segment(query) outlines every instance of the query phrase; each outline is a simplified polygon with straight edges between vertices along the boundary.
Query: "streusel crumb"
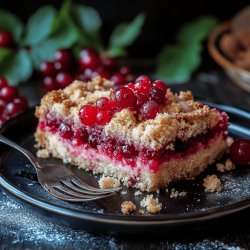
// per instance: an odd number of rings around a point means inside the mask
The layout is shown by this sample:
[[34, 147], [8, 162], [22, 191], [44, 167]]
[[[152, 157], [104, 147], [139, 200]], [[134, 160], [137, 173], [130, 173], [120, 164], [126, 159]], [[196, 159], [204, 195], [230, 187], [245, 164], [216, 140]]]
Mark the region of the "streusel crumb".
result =
[[212, 175], [208, 175], [205, 179], [204, 177], [204, 181], [203, 186], [205, 187], [205, 191], [208, 192], [220, 192], [222, 188], [222, 185], [220, 179], [214, 174]]
[[37, 157], [42, 158], [48, 158], [50, 155], [49, 151], [46, 149], [41, 149], [37, 151]]
[[146, 208], [146, 210], [150, 213], [156, 213], [160, 212], [162, 207], [162, 203], [159, 203], [159, 202], [158, 198], [153, 198], [153, 195], [147, 195], [140, 203], [141, 206]]
[[136, 210], [136, 206], [133, 202], [129, 201], [124, 201], [121, 205], [121, 210], [123, 214], [128, 214], [132, 213]]
[[101, 189], [105, 189], [116, 188], [120, 187], [120, 181], [113, 177], [107, 177], [103, 176], [99, 179], [98, 183]]
[[145, 213], [145, 211], [140, 209], [139, 211], [138, 211], [140, 215], [144, 215]]
[[230, 171], [235, 169], [236, 167], [234, 163], [229, 159], [227, 159], [224, 164], [222, 163], [217, 163], [216, 166], [217, 170], [220, 172]]

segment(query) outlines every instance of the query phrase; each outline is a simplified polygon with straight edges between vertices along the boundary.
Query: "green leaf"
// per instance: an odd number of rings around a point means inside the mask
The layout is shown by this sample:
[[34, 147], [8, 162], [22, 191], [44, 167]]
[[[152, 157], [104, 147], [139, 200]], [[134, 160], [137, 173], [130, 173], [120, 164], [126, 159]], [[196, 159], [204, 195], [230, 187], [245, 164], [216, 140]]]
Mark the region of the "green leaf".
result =
[[24, 44], [27, 45], [35, 45], [42, 41], [44, 39], [48, 37], [51, 31], [52, 24], [56, 16], [56, 11], [54, 7], [47, 5], [49, 6], [44, 6], [38, 9], [29, 19], [27, 25], [27, 31], [26, 36], [24, 39]]
[[71, 17], [77, 29], [78, 35], [78, 40], [76, 46], [77, 47], [83, 47], [90, 46], [95, 48], [100, 51], [103, 51], [103, 47], [102, 42], [99, 35], [99, 31], [102, 23], [102, 21], [97, 11], [93, 8], [78, 4], [79, 5], [73, 5], [72, 9], [71, 10]]
[[78, 37], [76, 28], [69, 15], [70, 1], [65, 1], [60, 10], [58, 15], [54, 21], [52, 26], [52, 32], [48, 38], [44, 41], [38, 44], [32, 48], [31, 53], [32, 60], [37, 68], [42, 61], [51, 60], [55, 51], [59, 49], [71, 47], [77, 40]]
[[144, 14], [139, 14], [130, 24], [126, 23], [123, 23], [117, 26], [112, 33], [110, 37], [110, 42], [108, 52], [109, 54], [112, 53], [112, 56], [119, 56], [124, 55], [125, 47], [126, 47], [133, 43], [135, 40], [139, 35], [144, 22], [145, 18]]
[[34, 64], [35, 62], [36, 67], [38, 67], [42, 61], [51, 60], [53, 57], [53, 53], [57, 50], [63, 48], [68, 48], [72, 46], [75, 42], [77, 40], [77, 36], [76, 32], [72, 29], [70, 24], [65, 21], [64, 30], [55, 34], [50, 37], [45, 41], [43, 43], [36, 46], [32, 48], [31, 54]]
[[18, 85], [19, 82], [25, 81], [30, 78], [31, 75], [33, 70], [32, 65], [30, 58], [28, 54], [25, 50], [22, 49], [17, 52], [13, 52], [12, 51], [11, 56], [6, 57], [5, 60], [1, 61], [0, 66], [0, 75], [2, 75], [7, 78], [11, 85], [14, 86]]
[[202, 41], [207, 38], [207, 37], [211, 32], [217, 25], [218, 24], [218, 20], [214, 17], [210, 16], [203, 16], [194, 21], [187, 24], [182, 27], [178, 33], [177, 37], [177, 41], [181, 43], [189, 43], [190, 40], [193, 40]]
[[72, 9], [73, 15], [72, 17], [74, 18], [82, 31], [88, 34], [88, 35], [95, 34], [99, 31], [102, 23], [102, 21], [97, 11], [94, 9], [90, 7], [85, 6], [81, 4], [76, 4], [78, 5], [74, 5]]
[[189, 81], [191, 77], [192, 72], [199, 66], [201, 60], [200, 55], [202, 48], [200, 44], [201, 43], [193, 42], [189, 44], [175, 45], [170, 45], [165, 47], [158, 58], [158, 62], [156, 74], [162, 79], [170, 82], [171, 83], [181, 83]]
[[21, 21], [15, 16], [6, 10], [0, 9], [0, 30], [4, 30], [8, 31], [12, 33], [15, 41], [16, 42], [18, 43], [20, 41], [23, 30], [23, 25]]
[[0, 48], [0, 66], [1, 64], [1, 63], [5, 61], [6, 59], [12, 55], [12, 50], [11, 50], [7, 48]]

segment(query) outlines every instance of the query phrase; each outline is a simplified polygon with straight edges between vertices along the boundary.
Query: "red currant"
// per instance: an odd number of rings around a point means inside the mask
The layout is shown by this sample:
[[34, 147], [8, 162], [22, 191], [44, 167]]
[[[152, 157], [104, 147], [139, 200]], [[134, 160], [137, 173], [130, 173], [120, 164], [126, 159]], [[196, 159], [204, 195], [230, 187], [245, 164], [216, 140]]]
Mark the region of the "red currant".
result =
[[130, 89], [134, 92], [135, 92], [135, 90], [134, 83], [129, 83], [124, 86]]
[[110, 120], [111, 118], [108, 112], [106, 111], [100, 111], [97, 113], [96, 120], [99, 125], [103, 125], [107, 124]]
[[8, 86], [8, 84], [7, 80], [3, 77], [0, 76], [0, 89], [4, 87]]
[[160, 80], [155, 80], [157, 81], [154, 81], [152, 85], [155, 87], [162, 89], [164, 92], [165, 94], [167, 89], [168, 88], [164, 82]]
[[159, 106], [155, 101], [149, 100], [151, 101], [147, 101], [142, 107], [141, 112], [143, 118], [146, 119], [154, 119], [159, 111]]
[[0, 31], [0, 47], [10, 47], [14, 44], [14, 40], [12, 34], [8, 31]]
[[88, 133], [86, 129], [78, 129], [75, 133], [75, 137], [83, 143], [86, 143], [88, 140]]
[[55, 61], [54, 64], [54, 68], [56, 72], [69, 71], [70, 69], [70, 64], [58, 61]]
[[11, 101], [18, 96], [18, 92], [17, 91], [14, 87], [9, 86], [5, 86], [7, 87], [2, 87], [4, 88], [0, 89], [0, 99], [2, 99], [4, 101], [9, 102]]
[[79, 115], [82, 123], [88, 126], [90, 126], [94, 124], [96, 122], [97, 108], [98, 107], [90, 105], [86, 105], [82, 107], [79, 112]]
[[64, 123], [60, 123], [59, 127], [59, 131], [61, 132], [59, 132], [61, 137], [65, 139], [69, 139], [72, 138], [73, 134], [73, 131], [72, 131], [70, 126], [68, 124]]
[[127, 158], [131, 158], [136, 156], [137, 154], [137, 153], [133, 145], [126, 145], [122, 146], [122, 151], [123, 155]]
[[88, 139], [88, 141], [89, 145], [93, 148], [96, 148], [98, 144], [98, 140], [95, 136], [91, 135], [90, 135]]
[[79, 62], [82, 68], [86, 68], [95, 69], [99, 64], [99, 57], [96, 51], [92, 49], [83, 49], [80, 53], [80, 57]]
[[112, 81], [113, 81], [115, 86], [119, 86], [124, 85], [126, 81], [125, 77], [121, 74], [120, 73], [116, 73], [109, 79]]
[[6, 120], [6, 119], [0, 112], [0, 126], [4, 125], [3, 124]]
[[68, 73], [64, 72], [60, 73], [58, 73], [56, 77], [56, 80], [60, 88], [64, 88], [69, 85], [69, 84], [73, 82], [74, 79], [72, 75]]
[[137, 110], [141, 110], [140, 109], [144, 104], [144, 103], [148, 101], [148, 97], [146, 95], [142, 94], [138, 93], [140, 94], [136, 94], [137, 99], [136, 104], [136, 105]]
[[115, 71], [117, 68], [117, 63], [115, 59], [108, 57], [104, 57], [106, 58], [102, 58], [101, 62], [103, 66], [104, 70], [111, 72]]
[[64, 64], [70, 64], [71, 58], [69, 51], [65, 49], [63, 49], [55, 51], [54, 56], [54, 60], [58, 62], [60, 62]]
[[50, 62], [42, 62], [40, 66], [40, 72], [46, 76], [49, 75], [53, 74], [55, 70], [54, 67], [54, 63]]
[[119, 71], [121, 74], [126, 76], [127, 75], [132, 73], [132, 71], [130, 67], [126, 66], [122, 66]]
[[115, 100], [117, 101], [120, 108], [126, 108], [133, 107], [135, 103], [136, 99], [136, 98], [132, 90], [128, 88], [124, 87], [123, 87], [115, 91]]
[[165, 93], [167, 92], [165, 92], [161, 89], [157, 87], [152, 87], [149, 94], [150, 98], [159, 104], [160, 104], [164, 103], [165, 99]]
[[237, 139], [239, 140], [235, 140], [233, 144], [231, 145], [230, 150], [230, 158], [237, 164], [241, 165], [250, 164], [250, 140], [248, 139]]
[[135, 84], [135, 89], [137, 93], [139, 93], [143, 94], [148, 95], [152, 86], [151, 83], [151, 79], [150, 81], [149, 77], [143, 75], [141, 76], [140, 76], [136, 79]]
[[58, 89], [58, 85], [55, 77], [53, 76], [46, 76], [43, 81], [44, 84], [44, 88], [46, 92], [50, 92], [50, 91]]
[[98, 110], [103, 111], [108, 111], [110, 107], [109, 103], [110, 105], [110, 103], [109, 99], [106, 97], [102, 97], [98, 99], [96, 103], [96, 105], [98, 109]]
[[6, 107], [7, 103], [0, 99], [0, 114], [2, 114]]
[[27, 98], [22, 97], [18, 97], [14, 99], [13, 102], [13, 103], [18, 105], [21, 112], [22, 111], [23, 111], [27, 109], [28, 107], [28, 103], [26, 99]]

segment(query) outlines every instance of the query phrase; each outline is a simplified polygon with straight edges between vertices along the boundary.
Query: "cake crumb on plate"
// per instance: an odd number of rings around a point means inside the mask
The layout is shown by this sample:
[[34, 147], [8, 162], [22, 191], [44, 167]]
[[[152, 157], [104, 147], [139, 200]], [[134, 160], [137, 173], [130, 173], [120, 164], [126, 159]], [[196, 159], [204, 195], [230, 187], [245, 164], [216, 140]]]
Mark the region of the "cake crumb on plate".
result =
[[162, 207], [162, 203], [159, 203], [159, 202], [158, 198], [153, 198], [153, 195], [147, 195], [140, 203], [141, 206], [146, 208], [146, 210], [150, 213], [156, 213], [160, 212]]
[[107, 177], [103, 176], [99, 179], [98, 183], [101, 189], [105, 189], [116, 188], [120, 187], [120, 181], [113, 177]]
[[134, 195], [137, 196], [141, 195], [143, 193], [138, 190], [136, 191], [135, 191]]
[[173, 198], [182, 197], [186, 196], [187, 192], [183, 191], [181, 192], [177, 192], [179, 191], [175, 190], [175, 188], [173, 188], [171, 189], [170, 198]]
[[235, 164], [229, 159], [227, 159], [224, 164], [222, 163], [217, 163], [216, 166], [217, 170], [220, 172], [230, 171], [235, 169]]
[[136, 206], [133, 202], [129, 201], [124, 201], [121, 205], [121, 210], [123, 214], [128, 214], [132, 213], [136, 210]]
[[204, 181], [203, 186], [205, 187], [205, 191], [208, 192], [220, 192], [222, 188], [222, 185], [220, 180], [214, 173], [213, 175], [209, 175], [205, 178], [203, 179]]
[[49, 151], [46, 149], [39, 149], [37, 152], [37, 157], [41, 158], [45, 158], [44, 159], [49, 157], [50, 155]]

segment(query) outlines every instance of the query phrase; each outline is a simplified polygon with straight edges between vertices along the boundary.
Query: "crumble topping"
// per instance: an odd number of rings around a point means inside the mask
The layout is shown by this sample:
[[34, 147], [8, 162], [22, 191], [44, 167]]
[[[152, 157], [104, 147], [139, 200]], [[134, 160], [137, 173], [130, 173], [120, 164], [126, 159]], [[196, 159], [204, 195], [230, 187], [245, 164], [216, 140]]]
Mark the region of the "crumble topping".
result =
[[204, 177], [204, 181], [203, 186], [205, 187], [205, 191], [208, 192], [220, 192], [222, 188], [222, 185], [220, 179], [214, 174], [212, 175], [208, 175], [205, 179]]
[[121, 205], [121, 212], [124, 214], [128, 214], [132, 213], [136, 210], [136, 206], [133, 202], [129, 201], [124, 201]]
[[[219, 116], [217, 112], [207, 106], [195, 101], [190, 91], [181, 91], [179, 95], [173, 94], [169, 88], [167, 92], [168, 99], [154, 119], [142, 120], [135, 116], [134, 112], [128, 109], [123, 109], [122, 111], [115, 113], [110, 122], [104, 126], [104, 131], [106, 136], [119, 137], [129, 142], [136, 142], [135, 144], [146, 146], [154, 150], [160, 149], [169, 143], [171, 143], [177, 139], [184, 141], [192, 137], [205, 132], [216, 125], [219, 120]], [[79, 111], [82, 106], [88, 104], [93, 104], [101, 97], [106, 97], [110, 98], [110, 87], [112, 87], [112, 82], [106, 80], [98, 76], [89, 82], [75, 81], [70, 85], [64, 89], [53, 91], [47, 94], [42, 98], [41, 105], [36, 108], [36, 117], [41, 118], [49, 112], [58, 117], [62, 116], [64, 120], [72, 120], [77, 126], [82, 126], [79, 117]]]
[[105, 189], [116, 188], [120, 187], [120, 181], [113, 177], [108, 177], [102, 176], [98, 182], [99, 185], [101, 189]]
[[162, 207], [162, 203], [159, 202], [158, 198], [153, 198], [153, 195], [147, 195], [140, 203], [141, 206], [146, 208], [146, 210], [150, 213], [157, 213], [161, 211]]
[[236, 167], [234, 163], [229, 159], [227, 159], [224, 164], [222, 163], [217, 163], [216, 166], [217, 170], [220, 172], [230, 171], [235, 169]]

